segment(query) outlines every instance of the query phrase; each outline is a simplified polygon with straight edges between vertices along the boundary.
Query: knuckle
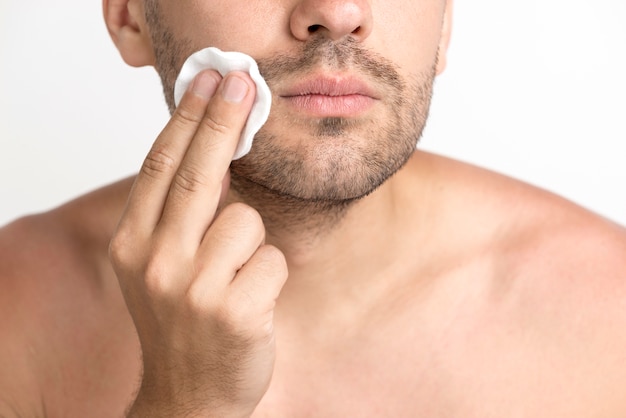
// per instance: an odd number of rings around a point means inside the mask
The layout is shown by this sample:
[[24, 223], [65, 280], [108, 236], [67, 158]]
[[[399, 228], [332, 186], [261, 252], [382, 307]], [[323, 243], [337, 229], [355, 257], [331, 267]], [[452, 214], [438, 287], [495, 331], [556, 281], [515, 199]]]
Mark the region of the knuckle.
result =
[[233, 203], [223, 208], [215, 224], [217, 233], [224, 242], [238, 243], [243, 239], [249, 240], [260, 244], [263, 240], [265, 236], [265, 228], [260, 214], [253, 208], [243, 203]]
[[144, 278], [145, 288], [148, 294], [154, 296], [168, 293], [170, 285], [170, 276], [168, 273], [168, 268], [165, 262], [161, 258], [153, 256], [147, 261], [144, 272]]
[[224, 303], [214, 310], [214, 317], [216, 322], [224, 333], [236, 336], [241, 336], [246, 335], [249, 331], [250, 323], [253, 318], [249, 313], [249, 309], [246, 309], [244, 305], [240, 303], [233, 303], [231, 299], [228, 303]]
[[235, 223], [241, 225], [248, 225], [259, 228], [264, 228], [264, 226], [262, 218], [258, 211], [245, 203], [237, 202], [230, 204], [223, 209], [220, 215], [224, 218], [225, 221]]
[[153, 297], [163, 296], [172, 292], [178, 283], [184, 282], [181, 272], [185, 273], [184, 267], [186, 263], [183, 256], [179, 254], [174, 255], [167, 247], [161, 246], [155, 246], [147, 258], [143, 268], [143, 278], [146, 292]]
[[197, 281], [195, 281], [190, 285], [185, 294], [185, 302], [190, 309], [195, 312], [201, 312], [210, 316], [213, 311], [213, 300], [212, 296], [208, 291], [205, 285]]
[[109, 243], [108, 253], [110, 261], [115, 268], [120, 268], [129, 264], [129, 256], [132, 252], [131, 250], [135, 245], [132, 235], [127, 229], [118, 229], [113, 236]]
[[286, 279], [288, 272], [288, 268], [285, 256], [284, 256], [283, 252], [273, 245], [265, 244], [258, 249], [255, 255], [258, 260], [259, 268], [264, 271], [270, 272], [277, 277]]
[[217, 119], [214, 115], [208, 114], [202, 119], [202, 122], [209, 130], [218, 134], [221, 136], [228, 134], [231, 130], [229, 126]]
[[152, 148], [149, 152], [145, 159], [141, 168], [141, 172], [151, 177], [159, 177], [163, 175], [170, 175], [176, 168], [176, 160], [169, 155], [164, 149], [156, 148]]
[[186, 128], [190, 125], [195, 125], [199, 124], [202, 119], [202, 114], [199, 114], [193, 111], [183, 104], [182, 104], [177, 108], [175, 112], [175, 116], [173, 119], [177, 125], [182, 128]]
[[197, 192], [207, 187], [214, 186], [214, 185], [210, 178], [199, 169], [187, 163], [184, 167], [181, 167], [175, 176], [172, 184], [181, 191], [186, 192]]
[[218, 313], [220, 316], [220, 326], [231, 335], [236, 336], [241, 339], [256, 340], [267, 337], [270, 332], [271, 334], [272, 314], [275, 302], [269, 302], [259, 298], [259, 295], [251, 291], [243, 291], [243, 290], [230, 295], [228, 302]]

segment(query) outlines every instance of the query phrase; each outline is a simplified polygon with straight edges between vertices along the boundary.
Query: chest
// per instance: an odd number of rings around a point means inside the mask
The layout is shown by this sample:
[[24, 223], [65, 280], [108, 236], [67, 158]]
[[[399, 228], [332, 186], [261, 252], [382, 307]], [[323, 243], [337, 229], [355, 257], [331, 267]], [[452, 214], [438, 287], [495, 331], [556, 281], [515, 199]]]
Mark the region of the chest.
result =
[[462, 417], [471, 418], [500, 417], [534, 417], [538, 416], [569, 417], [603, 416], [602, 411], [609, 409], [611, 395], [604, 390], [623, 381], [623, 372], [615, 373], [620, 361], [617, 357], [598, 359], [601, 355], [592, 345], [577, 343], [575, 335], [546, 335], [518, 324], [489, 321], [476, 322], [474, 318], [456, 322], [455, 327], [439, 334], [430, 333], [428, 338], [412, 331], [390, 333], [364, 341], [364, 345], [344, 351], [338, 349], [332, 356], [327, 352], [304, 351], [304, 356], [285, 361], [278, 354], [273, 383], [252, 417]]

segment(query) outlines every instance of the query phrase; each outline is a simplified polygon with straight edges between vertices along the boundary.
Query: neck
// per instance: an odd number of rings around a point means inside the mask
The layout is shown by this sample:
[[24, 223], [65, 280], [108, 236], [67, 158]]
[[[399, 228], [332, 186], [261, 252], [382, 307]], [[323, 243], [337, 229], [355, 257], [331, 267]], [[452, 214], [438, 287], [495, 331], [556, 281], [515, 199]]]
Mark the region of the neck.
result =
[[342, 253], [349, 252], [356, 264], [361, 255], [365, 258], [375, 251], [380, 256], [380, 240], [374, 238], [382, 231], [391, 231], [398, 220], [395, 214], [396, 200], [392, 179], [388, 181], [368, 196], [358, 200], [335, 202], [304, 200], [278, 194], [248, 180], [232, 174], [230, 200], [243, 202], [255, 208], [263, 218], [266, 230], [266, 242], [276, 246], [284, 253], [293, 272], [320, 271], [324, 266], [333, 269]]
[[[277, 241], [288, 241], [290, 247], [294, 245], [299, 246], [311, 241], [311, 239], [325, 235], [340, 225], [345, 216], [357, 200], [337, 201], [306, 200], [284, 195], [268, 189], [264, 186], [232, 173], [231, 178], [231, 200], [244, 202], [258, 210], [264, 221], [268, 236], [272, 237]], [[302, 241], [300, 245], [296, 243]]]
[[[359, 200], [337, 204], [303, 201], [267, 192], [260, 186], [236, 177], [232, 179], [231, 199], [245, 202], [258, 210], [264, 220], [266, 228], [266, 242], [276, 246], [285, 254], [289, 268], [289, 278], [283, 290], [279, 303], [293, 316], [295, 310], [299, 310], [310, 318], [331, 317], [335, 320], [345, 314], [336, 311], [353, 307], [363, 310], [365, 306], [375, 304], [374, 300], [388, 293], [390, 289], [399, 289], [398, 281], [413, 279], [414, 263], [416, 259], [415, 240], [422, 236], [425, 243], [428, 232], [414, 227], [420, 216], [417, 210], [420, 195], [424, 198], [429, 195], [426, 185], [408, 192], [407, 179], [415, 174], [410, 167], [406, 167], [370, 195]], [[400, 233], [407, 228], [418, 229], [415, 234]]]

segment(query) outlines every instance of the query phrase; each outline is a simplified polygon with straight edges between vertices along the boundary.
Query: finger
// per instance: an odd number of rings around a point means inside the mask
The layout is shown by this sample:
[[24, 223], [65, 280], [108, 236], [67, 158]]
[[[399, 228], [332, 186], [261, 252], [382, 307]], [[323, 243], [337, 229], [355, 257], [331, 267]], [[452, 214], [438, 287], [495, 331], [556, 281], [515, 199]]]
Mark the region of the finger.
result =
[[235, 277], [237, 273], [263, 243], [265, 236], [265, 229], [261, 218], [258, 212], [250, 206], [240, 203], [236, 203], [227, 206], [222, 210], [207, 232], [197, 253], [196, 260], [196, 269], [199, 273], [195, 282], [190, 284], [190, 291], [202, 299], [211, 295], [221, 295]]
[[275, 247], [270, 245], [262, 245], [239, 271], [229, 287], [228, 303], [237, 307], [242, 317], [253, 318], [253, 315], [261, 315], [269, 313], [274, 309], [276, 301], [288, 277], [288, 270], [286, 260], [283, 253]]
[[221, 82], [217, 92], [208, 105], [207, 111], [172, 181], [160, 226], [171, 236], [179, 235], [182, 243], [198, 246], [214, 216], [220, 199], [223, 180], [229, 167], [242, 131], [252, 106], [255, 95], [255, 84], [246, 73], [234, 72], [227, 75]]
[[160, 218], [172, 180], [205, 114], [210, 98], [214, 95], [221, 80], [221, 76], [216, 71], [203, 71], [194, 79], [168, 123], [155, 141], [142, 166], [131, 191], [124, 218], [130, 221], [135, 228], [149, 233], [153, 231]]

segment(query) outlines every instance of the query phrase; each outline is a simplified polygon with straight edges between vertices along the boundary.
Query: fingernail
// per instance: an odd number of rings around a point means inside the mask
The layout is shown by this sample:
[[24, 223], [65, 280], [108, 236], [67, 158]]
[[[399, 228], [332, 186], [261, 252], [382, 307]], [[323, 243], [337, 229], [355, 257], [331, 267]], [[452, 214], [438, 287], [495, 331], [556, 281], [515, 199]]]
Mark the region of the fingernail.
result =
[[227, 76], [227, 78], [223, 87], [222, 94], [224, 99], [229, 102], [236, 103], [240, 103], [244, 98], [246, 96], [249, 89], [248, 85], [243, 79], [238, 76], [234, 75]]
[[196, 76], [191, 85], [191, 90], [194, 94], [206, 99], [208, 99], [213, 96], [217, 88], [218, 80], [208, 72], [203, 72]]

